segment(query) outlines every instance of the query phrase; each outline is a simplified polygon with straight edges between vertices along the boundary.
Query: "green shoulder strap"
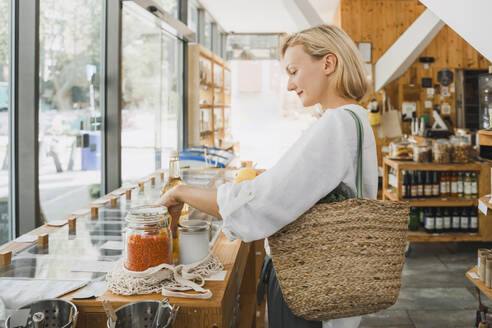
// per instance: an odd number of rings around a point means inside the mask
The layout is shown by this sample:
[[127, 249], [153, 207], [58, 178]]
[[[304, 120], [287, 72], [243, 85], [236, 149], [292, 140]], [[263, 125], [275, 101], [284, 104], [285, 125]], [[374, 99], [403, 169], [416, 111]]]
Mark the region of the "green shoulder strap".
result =
[[356, 180], [357, 198], [363, 198], [363, 159], [362, 155], [363, 149], [363, 138], [364, 136], [363, 131], [363, 127], [359, 117], [353, 111], [348, 109], [343, 109], [351, 114], [356, 124], [357, 138], [357, 167]]

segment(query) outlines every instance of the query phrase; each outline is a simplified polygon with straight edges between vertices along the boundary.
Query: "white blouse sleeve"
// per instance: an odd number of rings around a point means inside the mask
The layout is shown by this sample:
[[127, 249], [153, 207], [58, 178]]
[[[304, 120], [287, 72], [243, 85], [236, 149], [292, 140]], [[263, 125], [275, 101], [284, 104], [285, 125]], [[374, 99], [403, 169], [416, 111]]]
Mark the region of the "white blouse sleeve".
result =
[[340, 184], [344, 179], [350, 169], [354, 169], [357, 144], [356, 137], [355, 122], [349, 114], [342, 110], [334, 110], [326, 113], [303, 134], [278, 162], [277, 164], [251, 181], [245, 181], [239, 184], [229, 183], [222, 185], [218, 188], [217, 201], [220, 213], [223, 219], [223, 232], [231, 240], [238, 238], [246, 242], [265, 238], [273, 234], [286, 225], [292, 222]]

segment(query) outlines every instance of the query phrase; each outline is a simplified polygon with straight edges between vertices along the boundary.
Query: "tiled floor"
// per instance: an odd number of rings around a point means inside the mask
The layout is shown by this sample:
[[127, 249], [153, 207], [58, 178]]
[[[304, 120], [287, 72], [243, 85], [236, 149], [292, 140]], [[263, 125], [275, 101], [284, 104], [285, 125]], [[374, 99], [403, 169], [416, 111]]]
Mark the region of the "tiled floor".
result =
[[[388, 309], [375, 314], [364, 316], [360, 328], [385, 327], [413, 327], [417, 328], [448, 327], [474, 327], [475, 319], [475, 312], [478, 307], [478, 298], [473, 286], [465, 276], [465, 272], [475, 265], [477, 260], [477, 249], [481, 247], [491, 248], [492, 244], [478, 243], [412, 243], [411, 252], [406, 261], [403, 273], [402, 287], [397, 303]], [[492, 301], [481, 299], [486, 306], [492, 306]]]

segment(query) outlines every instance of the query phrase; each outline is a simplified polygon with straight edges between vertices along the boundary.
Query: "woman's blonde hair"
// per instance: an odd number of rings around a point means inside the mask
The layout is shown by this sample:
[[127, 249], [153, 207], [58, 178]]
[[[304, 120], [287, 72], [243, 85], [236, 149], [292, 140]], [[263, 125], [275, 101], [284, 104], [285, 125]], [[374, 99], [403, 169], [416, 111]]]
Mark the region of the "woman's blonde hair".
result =
[[292, 46], [298, 45], [302, 45], [305, 52], [313, 57], [320, 59], [329, 53], [334, 54], [337, 59], [337, 64], [334, 73], [337, 92], [341, 95], [359, 101], [369, 92], [370, 85], [366, 77], [364, 65], [357, 48], [349, 36], [339, 27], [332, 25], [320, 25], [308, 29], [302, 30], [293, 34], [289, 35], [283, 40], [281, 48], [281, 55], [284, 56], [287, 49]]

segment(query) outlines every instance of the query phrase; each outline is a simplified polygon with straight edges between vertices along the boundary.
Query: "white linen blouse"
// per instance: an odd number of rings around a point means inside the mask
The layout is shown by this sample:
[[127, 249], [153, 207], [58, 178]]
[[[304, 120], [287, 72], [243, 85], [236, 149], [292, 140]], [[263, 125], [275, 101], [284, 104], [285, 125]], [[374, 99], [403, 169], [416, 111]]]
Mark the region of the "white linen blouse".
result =
[[[322, 115], [290, 148], [273, 167], [261, 174], [253, 180], [239, 183], [227, 183], [220, 186], [217, 192], [217, 202], [223, 221], [222, 231], [228, 239], [233, 240], [238, 238], [246, 242], [267, 238], [296, 219], [343, 182], [354, 191], [356, 190], [357, 140], [356, 125], [353, 117], [343, 109], [351, 109], [358, 115], [363, 125], [364, 134], [363, 151], [363, 198], [377, 198], [378, 177], [376, 145], [372, 129], [367, 118], [367, 110], [358, 105], [351, 104], [332, 109], [327, 109]], [[360, 317], [352, 317], [323, 322], [323, 328], [350, 328], [359, 326]], [[267, 254], [269, 250], [266, 242]]]

